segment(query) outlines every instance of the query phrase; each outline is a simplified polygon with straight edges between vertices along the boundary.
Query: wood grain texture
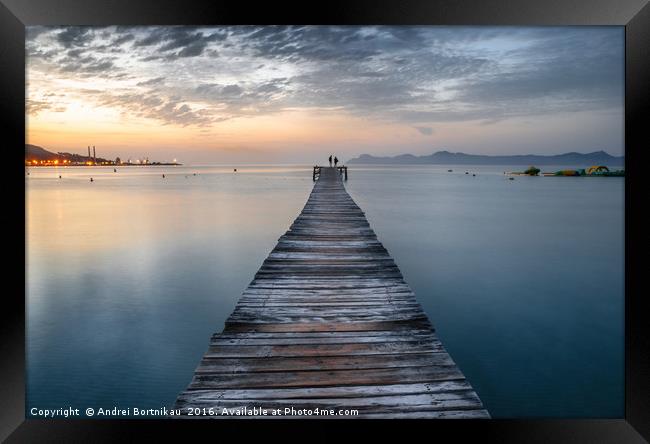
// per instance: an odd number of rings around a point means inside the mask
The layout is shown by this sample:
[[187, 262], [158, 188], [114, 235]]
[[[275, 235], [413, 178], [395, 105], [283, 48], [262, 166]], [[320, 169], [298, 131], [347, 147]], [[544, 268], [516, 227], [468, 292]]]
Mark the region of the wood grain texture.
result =
[[316, 183], [302, 211], [268, 256], [243, 294], [222, 332], [213, 335], [189, 385], [178, 397], [174, 407], [186, 413], [188, 409], [211, 409], [215, 413], [200, 417], [223, 418], [252, 417], [223, 415], [223, 409], [280, 409], [283, 418], [315, 418], [284, 409], [356, 410], [357, 414], [325, 417], [343, 418], [490, 418], [479, 398], [436, 336], [435, 331], [393, 259], [377, 238], [363, 212], [346, 192], [339, 170], [323, 167], [314, 172]]

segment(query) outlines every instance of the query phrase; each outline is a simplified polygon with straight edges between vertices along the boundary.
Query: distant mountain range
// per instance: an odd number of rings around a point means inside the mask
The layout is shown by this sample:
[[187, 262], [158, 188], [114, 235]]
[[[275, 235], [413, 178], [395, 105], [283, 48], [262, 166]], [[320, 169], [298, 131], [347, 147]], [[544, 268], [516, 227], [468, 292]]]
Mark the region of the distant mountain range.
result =
[[429, 155], [416, 156], [411, 154], [406, 154], [390, 157], [379, 157], [365, 154], [349, 160], [347, 164], [389, 164], [418, 165], [435, 164], [460, 165], [464, 164], [469, 165], [580, 165], [584, 166], [595, 165], [615, 165], [620, 166], [624, 165], [624, 156], [613, 156], [603, 151], [598, 151], [590, 153], [581, 153], [573, 152], [556, 155], [536, 155], [532, 154], [522, 155], [503, 155], [495, 156], [460, 153], [454, 153], [447, 151], [439, 151]]

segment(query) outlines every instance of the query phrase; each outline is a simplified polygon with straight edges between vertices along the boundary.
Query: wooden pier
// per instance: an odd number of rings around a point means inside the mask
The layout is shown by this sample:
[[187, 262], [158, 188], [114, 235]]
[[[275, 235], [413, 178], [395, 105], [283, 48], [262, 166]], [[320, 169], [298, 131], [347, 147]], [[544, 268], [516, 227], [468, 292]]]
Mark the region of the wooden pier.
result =
[[[394, 261], [379, 241], [362, 212], [345, 190], [341, 174], [335, 168], [319, 167], [319, 177], [303, 210], [266, 259], [227, 320], [223, 332], [214, 335], [187, 389], [180, 394], [174, 407], [187, 415], [188, 407], [203, 417], [230, 418], [243, 417], [223, 415], [223, 409], [267, 409], [267, 415], [254, 416], [273, 418], [490, 418], [479, 398], [436, 336], [429, 321]], [[305, 414], [308, 409], [330, 412], [327, 416]], [[283, 416], [272, 416], [273, 409], [281, 411]]]

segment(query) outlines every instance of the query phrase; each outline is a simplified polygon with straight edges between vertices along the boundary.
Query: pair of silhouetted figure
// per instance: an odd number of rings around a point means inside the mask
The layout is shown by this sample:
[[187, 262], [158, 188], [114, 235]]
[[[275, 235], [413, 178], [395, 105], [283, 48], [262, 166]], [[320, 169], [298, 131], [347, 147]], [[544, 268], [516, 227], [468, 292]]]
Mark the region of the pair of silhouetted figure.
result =
[[[329, 157], [329, 164], [331, 168], [332, 164], [333, 159], [331, 154]], [[336, 167], [338, 163], [338, 158], [336, 157], [334, 157], [334, 166]]]

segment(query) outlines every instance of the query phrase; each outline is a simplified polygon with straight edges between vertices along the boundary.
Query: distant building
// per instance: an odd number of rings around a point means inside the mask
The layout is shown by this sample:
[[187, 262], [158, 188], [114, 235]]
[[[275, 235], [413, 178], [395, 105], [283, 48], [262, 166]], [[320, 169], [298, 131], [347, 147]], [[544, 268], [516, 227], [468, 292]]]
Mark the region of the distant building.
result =
[[115, 164], [120, 164], [122, 163], [120, 157], [116, 157], [115, 162]]

